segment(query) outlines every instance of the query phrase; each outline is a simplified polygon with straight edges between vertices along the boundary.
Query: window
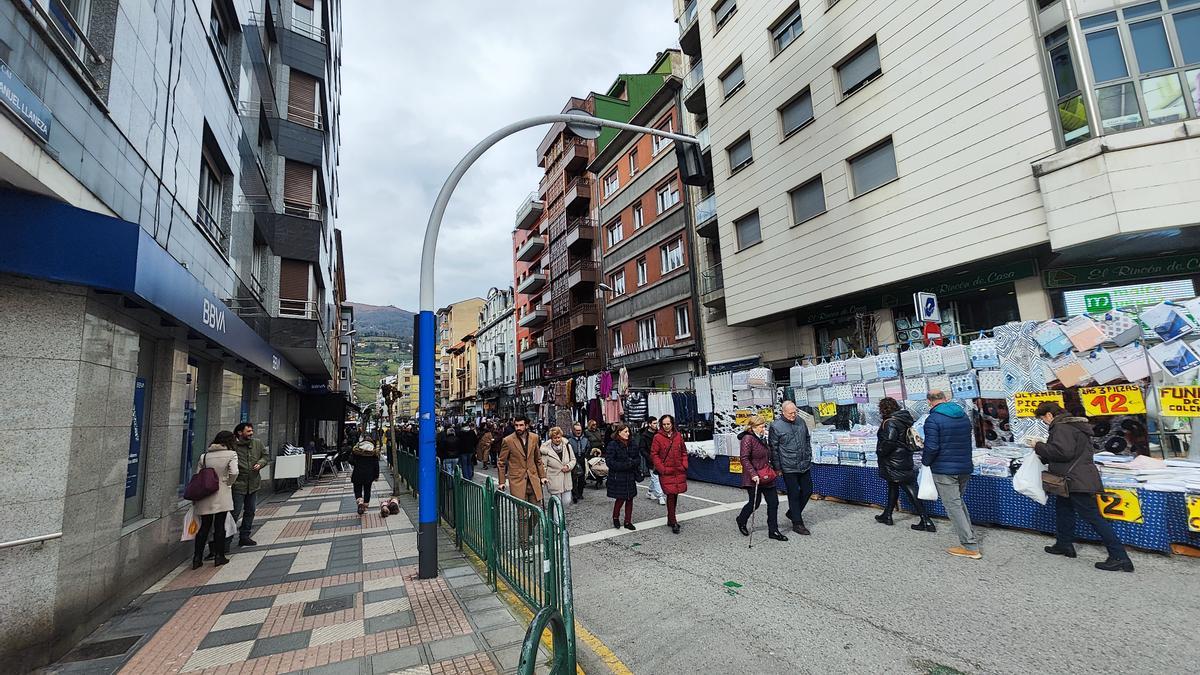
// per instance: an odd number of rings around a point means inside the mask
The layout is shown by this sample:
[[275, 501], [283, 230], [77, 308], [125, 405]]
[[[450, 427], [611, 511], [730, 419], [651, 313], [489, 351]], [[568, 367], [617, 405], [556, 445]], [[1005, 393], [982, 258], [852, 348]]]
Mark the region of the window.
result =
[[344, 356], [348, 356], [349, 352], [349, 347], [348, 343], [342, 343], [340, 346], [340, 355]]
[[[264, 288], [264, 281], [268, 274], [270, 256], [268, 247], [264, 243], [255, 242], [252, 250], [251, 281], [252, 291], [257, 295], [261, 296]], [[343, 320], [343, 330], [349, 330], [349, 320]]]
[[606, 230], [608, 247], [611, 248], [623, 240], [623, 229], [620, 219], [617, 219], [607, 225]]
[[877, 42], [874, 36], [863, 46], [836, 66], [837, 73], [841, 88], [842, 96], [847, 97], [853, 94], [881, 74], [881, 67]]
[[628, 159], [629, 163], [629, 173], [631, 177], [636, 174], [638, 170], [637, 153], [636, 148], [630, 152]]
[[1091, 136], [1086, 110], [1074, 68], [1074, 60], [1070, 48], [1068, 30], [1064, 27], [1053, 33], [1045, 39], [1049, 64], [1054, 82], [1059, 125], [1064, 144], [1068, 146], [1080, 141], [1085, 140]]
[[658, 338], [656, 320], [654, 316], [637, 320], [639, 348], [643, 350], [647, 350], [656, 348]]
[[657, 210], [659, 215], [680, 202], [680, 198], [679, 187], [673, 182], [658, 188], [656, 196]]
[[633, 225], [635, 231], [644, 225], [643, 207], [639, 204], [634, 206], [632, 210], [633, 218]]
[[311, 165], [285, 159], [284, 184], [284, 214], [311, 219], [320, 219], [320, 208], [317, 198], [317, 168]]
[[690, 324], [689, 309], [687, 305], [680, 305], [675, 308], [675, 315], [676, 339], [690, 337]]
[[609, 286], [613, 289], [612, 293], [614, 297], [622, 295], [626, 292], [625, 285], [625, 274], [623, 270], [609, 276]]
[[826, 209], [822, 178], [818, 175], [790, 192], [789, 195], [793, 214], [794, 224], [798, 224], [824, 213]]
[[[656, 136], [652, 136], [652, 152], [655, 156], [662, 150], [673, 142], [670, 138]], [[673, 127], [672, 120], [668, 118], [656, 126], [655, 128], [668, 133], [673, 133]]]
[[615, 169], [605, 176], [603, 184], [604, 196], [606, 199], [618, 190], [619, 186], [619, 176], [617, 171]]
[[854, 195], [860, 195], [883, 185], [897, 178], [897, 170], [892, 140], [888, 138], [849, 160]]
[[713, 11], [715, 30], [718, 30], [723, 27], [737, 10], [737, 5], [736, 0], [723, 0], [714, 7]]
[[230, 22], [225, 16], [219, 2], [214, 0], [211, 5], [209, 32], [214, 44], [218, 59], [218, 64], [227, 80], [232, 80], [231, 65], [230, 67], [231, 53], [230, 45], [231, 33]]
[[757, 211], [755, 211], [735, 221], [735, 227], [739, 251], [762, 241], [760, 229], [759, 217]]
[[810, 90], [807, 88], [783, 105], [779, 110], [784, 139], [805, 126], [814, 119]]
[[288, 104], [287, 119], [296, 123], [316, 129], [322, 129], [321, 118], [318, 105], [319, 98], [320, 84], [318, 79], [292, 68], [289, 73]]
[[683, 266], [684, 262], [682, 248], [682, 239], [678, 239], [660, 247], [661, 265], [661, 274], [665, 275]]
[[747, 134], [727, 148], [731, 175], [752, 163], [753, 161], [751, 141], [749, 134]]
[[639, 287], [643, 286], [647, 283], [648, 275], [647, 259], [644, 257], [637, 259], [636, 266], [637, 284]]
[[611, 332], [613, 348], [613, 355], [616, 356], [623, 355], [622, 353], [624, 349], [623, 338], [623, 334], [619, 327]]
[[725, 99], [729, 98], [744, 86], [744, 73], [742, 65], [742, 60], [739, 58], [720, 78], [722, 89]]
[[791, 7], [771, 28], [774, 51], [777, 54], [781, 52], [797, 38], [803, 30], [799, 3], [795, 2]]
[[220, 226], [222, 215], [222, 205], [223, 191], [221, 179], [221, 174], [205, 152], [201, 160], [198, 217], [200, 223], [208, 233], [219, 241], [223, 238], [223, 232]]

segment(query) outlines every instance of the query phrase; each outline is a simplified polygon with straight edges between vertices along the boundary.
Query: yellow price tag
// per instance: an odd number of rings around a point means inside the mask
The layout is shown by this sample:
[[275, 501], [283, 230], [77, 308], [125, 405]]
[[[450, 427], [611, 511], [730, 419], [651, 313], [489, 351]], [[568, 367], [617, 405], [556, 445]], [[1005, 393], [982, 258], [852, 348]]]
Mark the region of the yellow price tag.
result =
[[1097, 501], [1101, 514], [1108, 519], [1142, 524], [1143, 520], [1139, 497], [1135, 491], [1120, 489], [1106, 489], [1101, 493], [1097, 495]]
[[1200, 532], [1200, 494], [1188, 494], [1186, 497], [1188, 530], [1192, 532]]
[[832, 417], [837, 415], [837, 402], [821, 402], [818, 406], [818, 415], [821, 417]]
[[774, 409], [770, 408], [764, 408], [758, 413], [765, 421], [769, 423], [774, 421]]
[[1177, 417], [1200, 417], [1200, 387], [1161, 387], [1160, 392], [1160, 410], [1164, 416]]
[[739, 458], [730, 458], [729, 463], [729, 472], [733, 474], [739, 474], [743, 473], [743, 469], [742, 464]]
[[735, 425], [740, 428], [745, 427], [748, 423], [750, 418], [753, 414], [753, 411], [747, 409], [735, 410]]
[[1055, 391], [1053, 392], [1017, 392], [1014, 396], [1016, 407], [1016, 416], [1022, 418], [1031, 418], [1035, 416], [1035, 412], [1039, 404], [1043, 402], [1053, 402], [1063, 406], [1063, 397], [1062, 392]]
[[1102, 416], [1132, 414], [1142, 414], [1146, 412], [1144, 397], [1139, 386], [1130, 384], [1124, 385], [1112, 385], [1078, 389], [1087, 416]]

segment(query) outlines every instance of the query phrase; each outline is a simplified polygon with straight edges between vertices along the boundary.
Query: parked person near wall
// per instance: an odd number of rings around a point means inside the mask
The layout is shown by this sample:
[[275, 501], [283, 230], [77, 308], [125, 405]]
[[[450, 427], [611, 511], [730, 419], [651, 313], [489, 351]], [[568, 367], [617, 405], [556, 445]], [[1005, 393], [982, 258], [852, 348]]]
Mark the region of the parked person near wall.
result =
[[[256, 510], [256, 496], [261, 487], [260, 470], [270, 464], [269, 455], [262, 442], [254, 438], [254, 428], [251, 423], [243, 422], [235, 426], [234, 434], [236, 438], [233, 447], [238, 456], [238, 474], [236, 482], [232, 485], [233, 516], [239, 520], [239, 546], [253, 546], [257, 543], [250, 537]], [[318, 438], [318, 451], [325, 444]]]
[[770, 425], [768, 442], [772, 451], [773, 461], [782, 473], [787, 493], [788, 505], [786, 516], [792, 523], [792, 531], [801, 535], [809, 535], [810, 531], [804, 523], [803, 512], [811, 498], [813, 490], [811, 471], [812, 455], [810, 436], [807, 425], [799, 416], [797, 407], [793, 401], [785, 401], [782, 406], [782, 416]]
[[357, 503], [357, 510], [360, 515], [365, 513], [370, 504], [371, 486], [378, 478], [380, 472], [379, 467], [380, 451], [371, 441], [362, 441], [353, 447], [349, 460], [352, 466], [351, 478]]
[[654, 467], [653, 454], [653, 442], [658, 433], [659, 423], [657, 419], [649, 419], [646, 424], [641, 435], [641, 451], [650, 479], [650, 485], [646, 498], [653, 500], [657, 499], [660, 505], [665, 505], [667, 500], [662, 488], [660, 476]]
[[220, 431], [196, 463], [196, 471], [206, 468], [212, 468], [218, 476], [218, 489], [214, 493], [193, 502], [194, 513], [200, 520], [200, 528], [195, 537], [192, 570], [202, 566], [205, 546], [211, 537], [211, 547], [215, 567], [229, 563], [227, 556], [226, 519], [234, 504], [231, 488], [239, 476], [239, 454], [233, 449], [236, 439], [234, 433], [227, 431]]
[[652, 442], [652, 450], [653, 466], [658, 475], [665, 498], [665, 504], [667, 508], [667, 523], [675, 534], [679, 534], [681, 529], [677, 519], [677, 508], [678, 496], [687, 491], [687, 476], [688, 458], [686, 447], [681, 434], [676, 428], [673, 416], [664, 414], [659, 420], [659, 429]]
[[1126, 550], [1108, 521], [1100, 514], [1095, 495], [1103, 490], [1101, 478], [1092, 458], [1095, 450], [1091, 442], [1093, 431], [1086, 418], [1071, 416], [1055, 402], [1042, 402], [1036, 410], [1035, 415], [1050, 426], [1048, 441], [1030, 443], [1036, 453], [1046, 464], [1049, 472], [1066, 480], [1069, 496], [1054, 495], [1056, 514], [1056, 543], [1043, 549], [1048, 553], [1073, 558], [1077, 556], [1074, 546], [1075, 517], [1081, 517], [1093, 527], [1107, 549], [1108, 556], [1105, 561], [1095, 563], [1095, 567], [1100, 570], [1133, 572], [1134, 568]]
[[563, 505], [568, 507], [572, 502], [571, 493], [573, 486], [572, 474], [577, 462], [575, 454], [569, 442], [565, 439], [561, 427], [555, 426], [549, 430], [549, 439], [541, 444], [540, 451], [547, 481], [547, 489], [550, 494], [558, 496]]
[[875, 516], [876, 521], [889, 526], [893, 525], [892, 515], [898, 504], [900, 490], [904, 491], [920, 518], [921, 522], [911, 525], [911, 529], [919, 531], [936, 532], [936, 527], [928, 515], [922, 501], [918, 499], [917, 474], [913, 459], [914, 448], [909, 443], [909, 432], [914, 422], [912, 415], [893, 398], [885, 397], [880, 401], [878, 408], [883, 420], [877, 432], [878, 473], [888, 484], [887, 504], [882, 514]]
[[632, 441], [630, 428], [623, 423], [617, 423], [614, 427], [614, 436], [606, 448], [605, 457], [608, 469], [608, 480], [607, 497], [614, 499], [612, 518], [614, 528], [621, 528], [620, 512], [624, 507], [624, 517], [623, 526], [629, 530], [637, 530], [632, 521], [633, 501], [637, 494], [636, 476], [640, 463], [639, 453]]
[[742, 471], [742, 486], [747, 492], [748, 500], [736, 519], [739, 530], [744, 536], [750, 536], [749, 519], [765, 499], [767, 503], [768, 530], [770, 538], [779, 541], [789, 541], [778, 529], [778, 495], [775, 483], [778, 470], [771, 465], [771, 453], [767, 438], [767, 425], [764, 418], [756, 415], [750, 418], [744, 431], [739, 434]]
[[567, 439], [576, 458], [576, 464], [572, 475], [573, 483], [572, 497], [575, 502], [582, 501], [586, 482], [586, 473], [585, 464], [589, 455], [589, 441], [585, 435], [581, 424], [575, 423], [572, 427], [572, 433]]
[[956, 403], [948, 400], [944, 391], [933, 389], [926, 394], [931, 410], [924, 426], [923, 464], [930, 467], [936, 488], [945, 510], [960, 541], [960, 545], [947, 549], [948, 553], [955, 556], [976, 559], [982, 558], [968, 510], [962, 497], [973, 471], [973, 427], [964, 410]]

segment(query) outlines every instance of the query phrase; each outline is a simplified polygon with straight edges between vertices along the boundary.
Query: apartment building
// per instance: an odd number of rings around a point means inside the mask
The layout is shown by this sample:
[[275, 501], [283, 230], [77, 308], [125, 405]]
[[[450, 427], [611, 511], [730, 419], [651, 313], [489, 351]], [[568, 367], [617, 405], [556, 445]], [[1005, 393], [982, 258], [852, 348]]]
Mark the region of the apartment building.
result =
[[454, 355], [451, 350], [469, 335], [473, 335], [478, 328], [479, 313], [484, 304], [484, 299], [476, 297], [450, 304], [438, 310], [436, 314], [436, 332], [438, 360], [436, 364], [436, 375], [438, 379], [436, 394], [437, 407], [446, 415], [457, 407], [452, 405], [455, 388], [458, 384], [454, 368]]
[[327, 421], [341, 429], [345, 400], [335, 389], [339, 273], [334, 249], [339, 135], [340, 3], [335, 0], [296, 2], [233, 0], [193, 3], [31, 0], [0, 4], [0, 211], [5, 244], [0, 254], [0, 379], [7, 384], [0, 429], [22, 442], [5, 443], [9, 452], [36, 447], [37, 465], [10, 458], [11, 475], [0, 492], [11, 517], [0, 541], [49, 536], [47, 543], [19, 547], [0, 559], [5, 601], [0, 608], [0, 663], [20, 673], [53, 660], [105, 615], [190, 555], [179, 534], [187, 504], [180, 496], [198, 456], [216, 433], [248, 420], [271, 451], [317, 433]]
[[478, 384], [477, 376], [478, 370], [478, 361], [475, 332], [471, 332], [448, 350], [452, 370], [450, 386], [449, 403], [446, 411], [448, 415], [472, 417], [479, 413], [477, 396]]
[[490, 289], [479, 317], [476, 343], [478, 363], [478, 393], [479, 407], [482, 414], [490, 416], [511, 416], [515, 410], [516, 358], [516, 325], [513, 287]]
[[[599, 228], [602, 255], [601, 278], [608, 288], [604, 314], [609, 367], [626, 367], [632, 387], [648, 387], [663, 384], [687, 387], [693, 374], [699, 374], [699, 332], [696, 325], [696, 272], [692, 264], [692, 237], [685, 188], [680, 179], [674, 144], [671, 140], [621, 130], [587, 168], [597, 178], [599, 189]], [[632, 117], [630, 123], [677, 133], [682, 127], [680, 90], [685, 72], [680, 51], [670, 50], [659, 54], [650, 72], [670, 72], [647, 102]]]
[[398, 421], [417, 420], [419, 407], [419, 396], [418, 377], [415, 373], [412, 362], [401, 364], [396, 377], [397, 401], [394, 413]]
[[961, 335], [1016, 319], [1033, 320], [1082, 312], [1087, 296], [1152, 299], [1195, 295], [1197, 195], [1186, 187], [1199, 168], [1196, 113], [1200, 51], [1200, 2], [1071, 0], [880, 3], [855, 0], [765, 3], [730, 0], [700, 4], [675, 0], [682, 49], [690, 64], [681, 92], [691, 128], [711, 139], [714, 184], [711, 193], [699, 189], [696, 219], [707, 362], [754, 358], [782, 369], [799, 357], [912, 341], [912, 292], [938, 292], [945, 310], [943, 330]]

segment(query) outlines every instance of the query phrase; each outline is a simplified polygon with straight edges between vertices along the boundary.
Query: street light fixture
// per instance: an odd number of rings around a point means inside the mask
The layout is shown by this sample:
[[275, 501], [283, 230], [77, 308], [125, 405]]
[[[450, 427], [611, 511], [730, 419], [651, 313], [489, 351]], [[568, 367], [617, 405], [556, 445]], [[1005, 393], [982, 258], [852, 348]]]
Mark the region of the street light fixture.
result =
[[[437, 533], [438, 509], [434, 415], [435, 337], [434, 270], [437, 241], [443, 217], [453, 191], [474, 162], [499, 141], [519, 131], [548, 124], [563, 123], [576, 135], [586, 138], [597, 138], [602, 127], [636, 132], [667, 138], [693, 147], [697, 152], [680, 153], [681, 146], [677, 146], [677, 154], [685, 155], [689, 168], [694, 165], [700, 142], [692, 136], [593, 117], [576, 110], [565, 113], [533, 117], [513, 123], [491, 134], [470, 150], [455, 167], [440, 190], [429, 217], [424, 237], [420, 270], [419, 312], [417, 316], [417, 361], [419, 388], [418, 484], [419, 506], [418, 544], [419, 554], [418, 578], [427, 579], [437, 577]], [[694, 178], [690, 170], [687, 183]]]

